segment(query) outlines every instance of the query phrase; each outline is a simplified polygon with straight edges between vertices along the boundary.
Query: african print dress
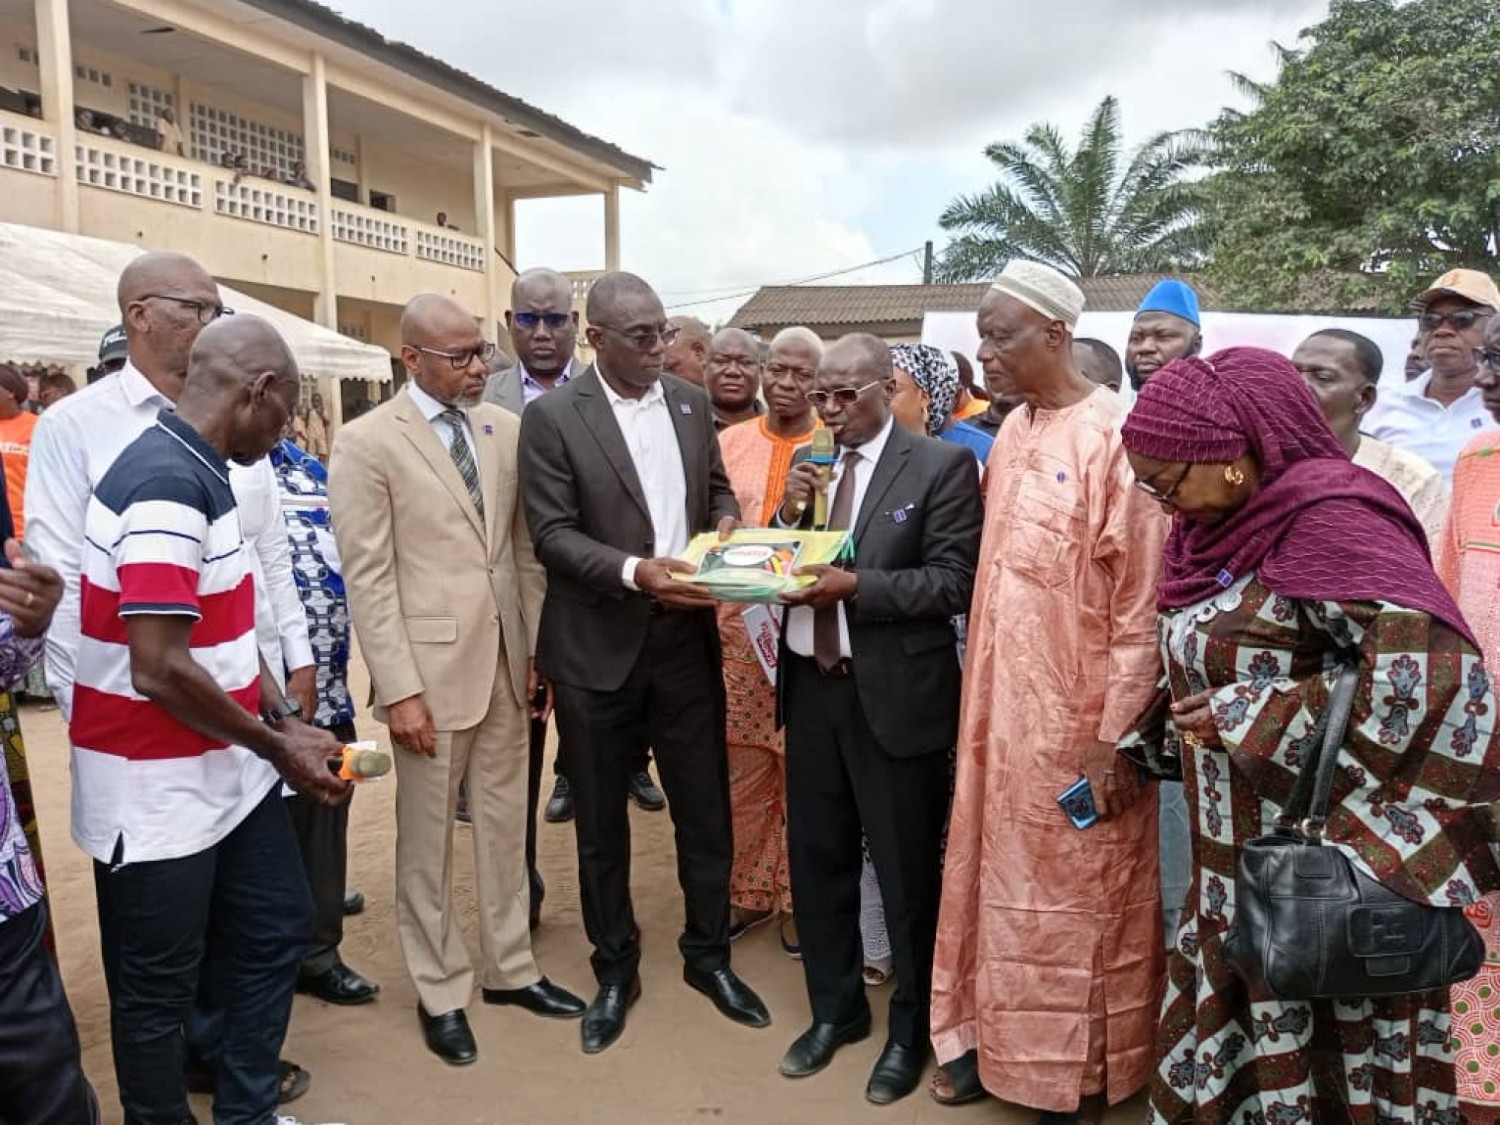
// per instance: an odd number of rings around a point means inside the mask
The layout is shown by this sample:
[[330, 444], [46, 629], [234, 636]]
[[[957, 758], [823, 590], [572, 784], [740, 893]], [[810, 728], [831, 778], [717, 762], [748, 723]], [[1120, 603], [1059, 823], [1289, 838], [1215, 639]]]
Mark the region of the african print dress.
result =
[[1494, 697], [1479, 655], [1457, 635], [1426, 615], [1383, 604], [1292, 601], [1273, 594], [1250, 576], [1211, 600], [1164, 617], [1160, 628], [1174, 699], [1217, 687], [1214, 711], [1223, 746], [1188, 749], [1182, 767], [1193, 834], [1193, 883], [1168, 964], [1149, 1121], [1203, 1125], [1384, 1125], [1399, 1122], [1459, 1125], [1447, 991], [1376, 1000], [1291, 1002], [1249, 988], [1223, 957], [1224, 934], [1234, 920], [1235, 869], [1242, 845], [1272, 828], [1328, 699], [1337, 651], [1357, 651], [1364, 674], [1334, 788], [1327, 836], [1392, 890], [1438, 905], [1465, 905], [1496, 885], [1497, 871], [1488, 843], [1490, 801], [1500, 792]]

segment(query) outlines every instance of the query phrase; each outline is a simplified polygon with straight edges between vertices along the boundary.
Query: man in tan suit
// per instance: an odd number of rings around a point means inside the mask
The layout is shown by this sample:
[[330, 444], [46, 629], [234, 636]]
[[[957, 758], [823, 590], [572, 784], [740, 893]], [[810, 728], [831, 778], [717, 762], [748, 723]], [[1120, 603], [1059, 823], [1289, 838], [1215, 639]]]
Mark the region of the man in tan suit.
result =
[[339, 431], [329, 473], [330, 506], [356, 632], [370, 671], [376, 719], [387, 723], [397, 751], [397, 919], [404, 955], [419, 996], [419, 1014], [429, 1049], [451, 1064], [472, 1063], [477, 1052], [464, 1012], [472, 993], [474, 973], [451, 903], [451, 834], [458, 787], [466, 779], [472, 816], [485, 1002], [518, 1006], [545, 1016], [578, 1016], [584, 1003], [540, 975], [530, 949], [525, 841], [529, 717], [550, 710], [549, 691], [531, 666], [545, 585], [517, 494], [518, 419], [505, 409], [479, 402], [493, 345], [483, 340], [471, 315], [445, 296], [421, 295], [403, 311], [401, 356], [410, 380], [403, 393]]

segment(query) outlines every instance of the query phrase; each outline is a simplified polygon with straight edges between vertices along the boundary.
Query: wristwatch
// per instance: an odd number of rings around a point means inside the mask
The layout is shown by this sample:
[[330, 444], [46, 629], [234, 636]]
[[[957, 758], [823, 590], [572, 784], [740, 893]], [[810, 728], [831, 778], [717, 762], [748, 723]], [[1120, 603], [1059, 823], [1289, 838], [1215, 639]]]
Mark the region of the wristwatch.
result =
[[297, 699], [290, 697], [283, 697], [280, 703], [274, 706], [262, 715], [263, 720], [272, 727], [279, 729], [287, 718], [302, 718], [303, 710], [301, 704]]

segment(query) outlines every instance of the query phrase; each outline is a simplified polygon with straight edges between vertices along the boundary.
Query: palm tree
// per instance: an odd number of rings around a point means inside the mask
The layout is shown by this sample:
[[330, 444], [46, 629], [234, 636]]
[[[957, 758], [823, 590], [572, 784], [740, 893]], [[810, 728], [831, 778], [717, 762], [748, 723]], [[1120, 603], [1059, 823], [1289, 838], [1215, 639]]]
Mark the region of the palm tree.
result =
[[1206, 145], [1202, 134], [1163, 132], [1151, 138], [1133, 154], [1121, 175], [1122, 151], [1119, 108], [1114, 96], [1102, 100], [1085, 128], [1077, 149], [1071, 152], [1056, 127], [1045, 122], [1031, 126], [1021, 144], [1006, 141], [989, 145], [985, 154], [1001, 172], [1001, 179], [981, 194], [957, 197], [941, 214], [940, 227], [957, 235], [942, 252], [934, 273], [945, 283], [993, 278], [1013, 257], [1044, 262], [1076, 278], [1169, 271], [1201, 263], [1204, 240], [1198, 226], [1198, 191], [1186, 174], [1199, 165]]

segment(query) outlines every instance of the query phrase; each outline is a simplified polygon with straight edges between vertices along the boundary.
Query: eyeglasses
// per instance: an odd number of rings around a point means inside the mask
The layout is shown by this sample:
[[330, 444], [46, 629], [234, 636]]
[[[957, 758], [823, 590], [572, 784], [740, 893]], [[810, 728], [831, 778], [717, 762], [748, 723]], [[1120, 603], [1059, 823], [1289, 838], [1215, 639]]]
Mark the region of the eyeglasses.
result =
[[648, 352], [659, 344], [670, 346], [679, 335], [680, 329], [674, 326], [666, 326], [656, 330], [648, 329], [626, 332], [609, 325], [596, 323], [593, 326], [616, 335], [631, 343], [640, 352]]
[[495, 356], [496, 345], [486, 340], [476, 347], [459, 351], [448, 351], [418, 346], [414, 346], [415, 350], [421, 353], [447, 358], [454, 370], [465, 370], [477, 359], [487, 364]]
[[206, 325], [223, 316], [233, 315], [235, 310], [221, 304], [214, 304], [163, 294], [144, 294], [139, 300], [165, 300], [193, 310], [200, 325]]
[[1172, 498], [1181, 487], [1194, 466], [1190, 463], [1185, 465], [1182, 471], [1176, 478], [1172, 485], [1164, 491], [1149, 482], [1138, 477], [1134, 482], [1135, 486], [1153, 499], [1161, 503], [1170, 503]]
[[1475, 349], [1474, 353], [1475, 361], [1479, 365], [1500, 373], [1500, 350]]
[[1417, 322], [1424, 333], [1435, 332], [1446, 323], [1456, 330], [1463, 331], [1488, 318], [1492, 315], [1491, 311], [1480, 309], [1466, 309], [1445, 313], [1423, 313]]
[[806, 400], [817, 409], [822, 410], [832, 401], [837, 402], [842, 408], [854, 405], [867, 391], [884, 386], [884, 381], [878, 380], [866, 384], [858, 388], [839, 388], [831, 392], [819, 390], [806, 392]]
[[557, 312], [541, 313], [527, 311], [512, 313], [512, 322], [526, 331], [533, 331], [541, 324], [545, 324], [549, 331], [556, 332], [561, 331], [570, 324], [572, 317], [571, 313]]

